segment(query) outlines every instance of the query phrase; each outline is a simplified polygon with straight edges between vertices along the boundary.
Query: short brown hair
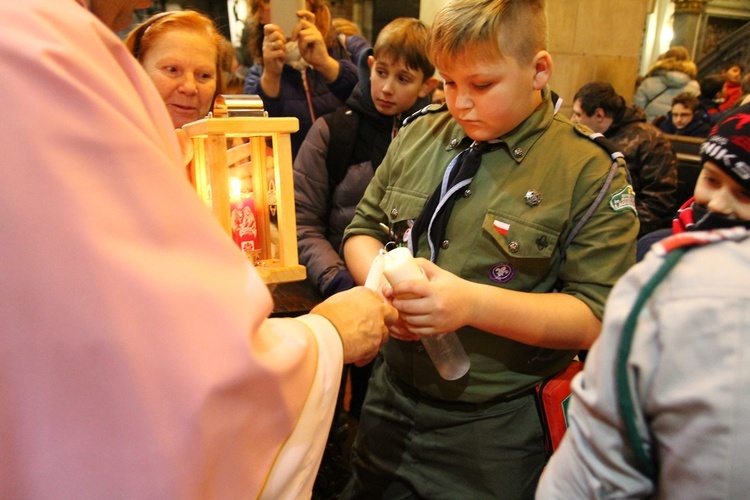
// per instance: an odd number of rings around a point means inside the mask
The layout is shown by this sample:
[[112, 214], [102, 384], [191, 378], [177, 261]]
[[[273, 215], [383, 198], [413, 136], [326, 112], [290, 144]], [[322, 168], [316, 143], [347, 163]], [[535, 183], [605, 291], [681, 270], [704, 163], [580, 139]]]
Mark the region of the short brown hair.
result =
[[427, 51], [430, 58], [436, 66], [440, 66], [442, 61], [453, 58], [470, 47], [484, 45], [496, 50], [498, 54], [514, 57], [522, 64], [530, 64], [537, 53], [542, 50], [546, 50], [548, 42], [548, 26], [544, 0], [447, 0], [433, 20]]
[[671, 105], [680, 104], [684, 107], [694, 112], [698, 110], [700, 106], [700, 102], [696, 96], [688, 92], [682, 92], [674, 97]]
[[433, 75], [436, 69], [427, 56], [426, 47], [429, 36], [429, 27], [418, 19], [402, 17], [394, 20], [387, 24], [379, 33], [373, 49], [373, 55], [376, 60], [386, 57], [395, 61], [403, 60], [407, 67], [414, 70], [421, 70], [425, 80]]

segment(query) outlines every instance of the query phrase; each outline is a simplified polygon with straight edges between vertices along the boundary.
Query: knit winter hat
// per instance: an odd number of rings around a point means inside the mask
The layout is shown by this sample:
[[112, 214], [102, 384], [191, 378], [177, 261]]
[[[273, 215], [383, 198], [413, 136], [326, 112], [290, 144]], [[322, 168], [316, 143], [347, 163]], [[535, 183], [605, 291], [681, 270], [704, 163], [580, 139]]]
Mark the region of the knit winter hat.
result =
[[714, 126], [707, 140], [701, 147], [702, 162], [710, 161], [714, 163], [729, 175], [745, 189], [750, 189], [750, 102], [740, 107], [732, 114], [726, 117], [718, 124]]

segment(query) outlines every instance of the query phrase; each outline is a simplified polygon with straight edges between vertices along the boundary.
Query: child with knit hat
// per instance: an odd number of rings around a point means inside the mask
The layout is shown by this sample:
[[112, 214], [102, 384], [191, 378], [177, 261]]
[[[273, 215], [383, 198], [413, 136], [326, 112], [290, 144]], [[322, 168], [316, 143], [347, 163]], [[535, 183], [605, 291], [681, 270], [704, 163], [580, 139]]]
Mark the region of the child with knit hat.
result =
[[737, 112], [727, 117], [713, 128], [709, 137], [701, 148], [703, 166], [695, 187], [694, 196], [681, 207], [673, 223], [673, 232], [678, 233], [688, 230], [700, 230], [743, 225], [750, 228], [750, 102], [738, 108]]
[[727, 116], [719, 123], [713, 127], [708, 138], [701, 148], [701, 154], [703, 165], [694, 189], [694, 196], [686, 201], [679, 209], [670, 229], [661, 229], [647, 234], [638, 239], [637, 259], [639, 263], [653, 244], [670, 235], [693, 230], [706, 230], [739, 225], [750, 226], [750, 103], [737, 108], [736, 112]]
[[547, 499], [588, 498], [745, 498], [750, 487], [750, 401], [747, 397], [750, 378], [745, 362], [750, 354], [750, 185], [750, 103], [718, 124], [702, 148], [703, 167], [695, 189], [695, 198], [685, 205], [675, 226], [676, 234], [656, 244], [650, 253], [619, 280], [606, 303], [602, 333], [588, 354], [584, 371], [573, 380], [566, 435], [543, 473], [535, 497]]

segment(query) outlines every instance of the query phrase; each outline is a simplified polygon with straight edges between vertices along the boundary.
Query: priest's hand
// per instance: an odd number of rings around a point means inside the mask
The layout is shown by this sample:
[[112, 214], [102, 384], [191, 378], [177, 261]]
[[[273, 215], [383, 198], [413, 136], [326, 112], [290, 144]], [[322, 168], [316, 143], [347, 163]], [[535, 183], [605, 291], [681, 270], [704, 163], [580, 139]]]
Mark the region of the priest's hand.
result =
[[388, 329], [398, 318], [398, 312], [376, 293], [360, 286], [349, 290], [335, 294], [312, 309], [311, 313], [320, 315], [328, 319], [337, 330], [342, 340], [344, 355], [344, 363], [354, 363], [361, 366], [372, 360], [376, 355], [380, 347], [388, 339]]

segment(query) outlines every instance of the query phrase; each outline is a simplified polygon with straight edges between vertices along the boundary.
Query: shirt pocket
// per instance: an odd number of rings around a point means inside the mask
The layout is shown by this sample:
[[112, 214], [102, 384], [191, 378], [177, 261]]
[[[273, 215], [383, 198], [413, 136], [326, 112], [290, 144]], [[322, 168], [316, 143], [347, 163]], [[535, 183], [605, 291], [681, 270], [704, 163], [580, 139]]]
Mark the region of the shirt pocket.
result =
[[406, 241], [414, 221], [422, 211], [427, 199], [427, 195], [394, 187], [389, 187], [380, 203], [380, 207], [387, 218], [390, 230], [396, 235], [398, 246], [406, 245]]
[[468, 274], [480, 277], [480, 281], [498, 284], [509, 283], [510, 288], [530, 291], [547, 282], [555, 283], [556, 276], [551, 276], [551, 272], [557, 260], [560, 232], [530, 220], [525, 220], [509, 214], [494, 210], [488, 210], [484, 217], [482, 229], [468, 258], [465, 270]]

